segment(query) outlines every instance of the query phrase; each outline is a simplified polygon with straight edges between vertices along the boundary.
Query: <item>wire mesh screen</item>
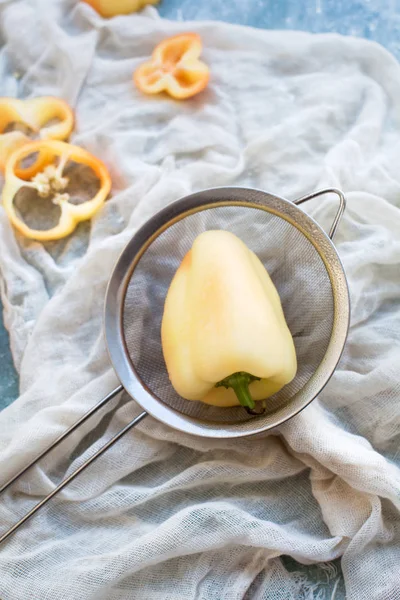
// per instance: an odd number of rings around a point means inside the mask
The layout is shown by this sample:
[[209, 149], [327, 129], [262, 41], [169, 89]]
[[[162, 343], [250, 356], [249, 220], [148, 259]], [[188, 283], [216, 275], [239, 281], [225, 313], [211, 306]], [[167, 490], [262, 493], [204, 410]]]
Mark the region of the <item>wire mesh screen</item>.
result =
[[173, 276], [184, 256], [200, 233], [206, 230], [218, 229], [227, 230], [238, 236], [261, 260], [269, 273], [279, 293], [287, 323], [294, 339], [298, 363], [298, 371], [294, 380], [266, 402], [266, 413], [273, 413], [287, 403], [308, 381], [317, 369], [325, 354], [331, 337], [334, 314], [334, 305], [330, 278], [320, 255], [303, 233], [283, 218], [259, 208], [236, 206], [221, 206], [214, 208], [209, 208], [186, 217], [170, 226], [154, 240], [139, 261], [132, 275], [125, 298], [123, 317], [123, 324], [125, 339], [131, 361], [142, 382], [162, 402], [180, 412], [204, 421], [238, 423], [258, 417], [250, 417], [242, 407], [219, 408], [181, 398], [174, 390], [169, 380], [163, 356], [161, 342], [161, 322], [166, 295]]

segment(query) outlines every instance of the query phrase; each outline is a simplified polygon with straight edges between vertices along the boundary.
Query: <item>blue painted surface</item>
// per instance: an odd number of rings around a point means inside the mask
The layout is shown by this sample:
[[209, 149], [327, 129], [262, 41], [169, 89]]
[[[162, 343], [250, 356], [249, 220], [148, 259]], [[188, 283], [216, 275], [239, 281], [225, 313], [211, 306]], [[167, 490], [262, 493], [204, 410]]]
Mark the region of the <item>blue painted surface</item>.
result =
[[220, 0], [162, 0], [159, 9], [161, 16], [175, 20], [220, 20], [254, 27], [272, 29], [298, 29], [313, 32], [333, 32], [367, 38], [379, 42], [400, 58], [400, 0], [310, 0], [303, 2], [295, 0]]
[[4, 408], [18, 397], [18, 377], [13, 365], [11, 354], [9, 347], [9, 337], [4, 325], [1, 313], [0, 322], [0, 374], [1, 372], [0, 381], [0, 410]]

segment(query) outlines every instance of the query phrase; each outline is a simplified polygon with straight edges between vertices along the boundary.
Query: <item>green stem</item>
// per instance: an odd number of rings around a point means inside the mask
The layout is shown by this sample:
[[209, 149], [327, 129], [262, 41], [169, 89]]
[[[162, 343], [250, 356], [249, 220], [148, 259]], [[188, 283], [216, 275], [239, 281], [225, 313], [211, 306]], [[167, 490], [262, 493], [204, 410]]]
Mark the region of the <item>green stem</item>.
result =
[[255, 404], [249, 389], [249, 385], [252, 381], [261, 379], [246, 372], [236, 372], [217, 383], [215, 387], [219, 387], [232, 388], [234, 391], [241, 405], [254, 410]]

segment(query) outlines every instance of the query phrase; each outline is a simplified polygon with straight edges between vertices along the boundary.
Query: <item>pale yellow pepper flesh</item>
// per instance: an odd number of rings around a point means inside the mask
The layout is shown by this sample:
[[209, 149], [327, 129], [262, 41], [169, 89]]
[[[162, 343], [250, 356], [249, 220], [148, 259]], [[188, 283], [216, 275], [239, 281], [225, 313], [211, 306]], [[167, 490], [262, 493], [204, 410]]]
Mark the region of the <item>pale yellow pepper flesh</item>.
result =
[[24, 100], [4, 97], [0, 99], [0, 170], [4, 172], [7, 161], [13, 152], [32, 141], [28, 134], [18, 128], [7, 130], [11, 126], [18, 127], [30, 132], [34, 136], [42, 140], [67, 140], [74, 126], [74, 117], [72, 109], [66, 102], [59, 98], [46, 96]]
[[147, 5], [156, 5], [160, 0], [83, 0], [88, 4], [92, 6], [100, 15], [106, 18], [110, 18], [119, 15], [124, 15], [139, 11]]
[[208, 83], [210, 75], [208, 66], [199, 59], [202, 52], [202, 42], [200, 36], [196, 33], [189, 32], [169, 37], [158, 44], [154, 50], [150, 59], [138, 67], [134, 74], [134, 81], [136, 85], [143, 93], [152, 95], [165, 92], [175, 99], [180, 100], [188, 99], [204, 90]]
[[197, 236], [191, 249], [185, 256], [172, 281], [166, 298], [161, 330], [163, 352], [170, 380], [177, 393], [187, 400], [197, 400], [210, 404], [225, 407], [238, 405], [239, 401], [233, 389], [215, 385], [237, 372], [244, 372], [259, 379], [248, 384], [252, 400], [262, 400], [277, 392], [294, 378], [297, 368], [296, 353], [292, 337], [286, 323], [278, 292], [260, 260], [238, 237], [228, 231], [207, 231]]
[[[80, 222], [90, 219], [103, 205], [111, 189], [111, 178], [105, 165], [98, 159], [82, 148], [68, 143], [54, 140], [42, 140], [28, 143], [13, 152], [7, 161], [5, 173], [5, 182], [2, 193], [2, 201], [5, 211], [14, 227], [25, 237], [39, 241], [52, 241], [60, 239], [72, 233]], [[23, 188], [30, 188], [36, 191], [39, 196], [60, 207], [60, 214], [59, 223], [50, 229], [32, 229], [20, 217], [14, 203], [18, 192]], [[65, 167], [69, 161], [89, 167], [99, 179], [99, 188], [96, 194], [90, 199], [78, 204], [71, 203], [68, 191], [69, 178], [63, 176]], [[24, 159], [37, 154], [36, 161], [25, 169], [22, 165]]]

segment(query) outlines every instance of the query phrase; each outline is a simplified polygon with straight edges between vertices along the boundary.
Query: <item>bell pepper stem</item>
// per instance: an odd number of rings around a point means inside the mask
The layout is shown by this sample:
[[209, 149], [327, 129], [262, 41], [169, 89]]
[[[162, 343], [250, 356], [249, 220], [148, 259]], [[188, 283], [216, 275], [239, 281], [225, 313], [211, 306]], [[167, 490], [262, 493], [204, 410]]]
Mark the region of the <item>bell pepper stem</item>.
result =
[[252, 397], [249, 388], [249, 384], [253, 381], [261, 379], [246, 372], [236, 372], [217, 383], [215, 387], [219, 387], [232, 388], [234, 391], [241, 405], [247, 408], [254, 409], [255, 403]]

